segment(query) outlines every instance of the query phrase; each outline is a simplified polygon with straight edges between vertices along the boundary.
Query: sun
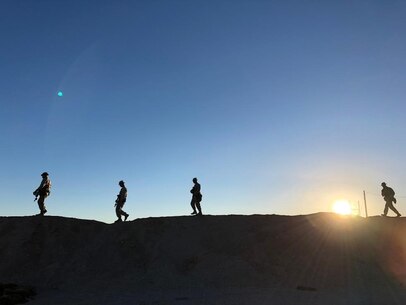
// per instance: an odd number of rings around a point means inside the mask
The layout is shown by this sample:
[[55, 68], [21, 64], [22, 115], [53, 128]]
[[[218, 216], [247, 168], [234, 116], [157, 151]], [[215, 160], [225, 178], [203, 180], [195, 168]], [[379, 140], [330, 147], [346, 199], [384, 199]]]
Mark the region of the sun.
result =
[[343, 215], [351, 215], [352, 213], [352, 208], [350, 202], [347, 200], [337, 200], [333, 205], [333, 211], [338, 214]]

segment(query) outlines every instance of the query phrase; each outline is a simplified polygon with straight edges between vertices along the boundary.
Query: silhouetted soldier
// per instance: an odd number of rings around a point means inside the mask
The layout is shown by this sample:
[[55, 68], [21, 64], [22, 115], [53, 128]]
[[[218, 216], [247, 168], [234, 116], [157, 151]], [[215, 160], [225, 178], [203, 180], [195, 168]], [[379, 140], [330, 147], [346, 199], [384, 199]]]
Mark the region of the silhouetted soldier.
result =
[[47, 211], [44, 203], [45, 199], [46, 198], [50, 195], [51, 183], [50, 179], [49, 178], [49, 173], [45, 172], [41, 174], [42, 180], [40, 185], [33, 193], [34, 197], [35, 195], [35, 199], [34, 201], [38, 199], [38, 204], [40, 211], [40, 215], [43, 216]]
[[387, 186], [385, 182], [384, 182], [381, 184], [382, 188], [381, 195], [382, 195], [386, 203], [385, 205], [384, 212], [384, 213], [380, 215], [385, 216], [387, 216], [388, 210], [389, 209], [390, 209], [396, 213], [399, 218], [401, 215], [393, 205], [393, 203], [396, 203], [395, 193], [393, 189]]
[[[193, 210], [192, 215], [202, 215], [201, 207], [200, 203], [202, 199], [201, 188], [200, 184], [197, 182], [197, 178], [193, 178], [192, 182], [193, 180], [194, 185], [190, 192], [194, 195], [192, 195], [191, 206]], [[196, 209], [197, 207], [198, 212], [197, 214]]]
[[126, 201], [127, 195], [127, 189], [125, 186], [124, 181], [120, 180], [122, 181], [119, 181], [119, 185], [121, 188], [120, 192], [117, 196], [115, 207], [116, 207], [116, 214], [118, 218], [116, 221], [117, 222], [122, 222], [122, 220], [121, 216], [124, 216], [124, 221], [126, 221], [129, 215], [129, 214], [123, 211], [122, 209]]

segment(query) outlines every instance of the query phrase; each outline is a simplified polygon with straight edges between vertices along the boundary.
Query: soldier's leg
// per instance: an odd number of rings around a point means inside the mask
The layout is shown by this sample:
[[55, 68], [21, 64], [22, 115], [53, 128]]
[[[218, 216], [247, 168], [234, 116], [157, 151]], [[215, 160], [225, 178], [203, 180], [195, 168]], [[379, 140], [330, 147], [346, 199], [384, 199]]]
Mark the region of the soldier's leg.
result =
[[115, 213], [116, 211], [116, 215], [119, 221], [120, 219], [121, 221], [121, 208], [119, 204], [117, 204], [116, 206]]
[[196, 214], [197, 212], [196, 213], [196, 209], [195, 205], [196, 207], [195, 200], [193, 197], [191, 201], [191, 206], [193, 210], [192, 214]]
[[196, 206], [199, 212], [198, 215], [202, 215], [201, 207], [200, 202], [196, 202]]
[[121, 215], [125, 216], [124, 217], [124, 221], [126, 221], [129, 215], [129, 214], [125, 212], [125, 211], [121, 209]]
[[43, 203], [41, 199], [41, 197], [39, 197], [39, 199], [37, 201], [38, 206], [41, 213], [42, 213], [42, 209]]
[[396, 213], [397, 216], [400, 216], [401, 215], [393, 205], [392, 201], [391, 203], [390, 201], [388, 205], [391, 210]]
[[120, 217], [120, 219], [122, 215], [123, 216], [125, 217], [124, 221], [127, 220], [127, 219], [129, 215], [128, 213], [127, 213], [123, 210], [124, 204], [121, 204], [120, 207], [119, 211]]
[[384, 215], [386, 216], [387, 215], [389, 206], [388, 207], [389, 203], [389, 202], [386, 201], [385, 207], [384, 210]]
[[38, 200], [38, 204], [40, 211], [41, 215], [44, 215], [46, 212], [45, 203], [44, 205], [45, 196], [40, 195]]

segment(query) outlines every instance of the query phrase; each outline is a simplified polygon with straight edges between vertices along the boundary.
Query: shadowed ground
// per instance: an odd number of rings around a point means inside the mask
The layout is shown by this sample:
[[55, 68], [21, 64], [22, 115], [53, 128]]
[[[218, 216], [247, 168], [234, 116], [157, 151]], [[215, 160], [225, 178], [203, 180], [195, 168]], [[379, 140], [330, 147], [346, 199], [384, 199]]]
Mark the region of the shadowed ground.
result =
[[125, 223], [110, 225], [94, 221], [55, 217], [0, 217], [0, 282], [13, 282], [37, 287], [38, 296], [28, 304], [245, 304], [386, 304], [406, 304], [406, 220], [402, 218], [345, 218], [331, 214], [322, 213], [313, 215], [297, 216], [259, 215], [241, 216], [168, 217], [141, 219]]

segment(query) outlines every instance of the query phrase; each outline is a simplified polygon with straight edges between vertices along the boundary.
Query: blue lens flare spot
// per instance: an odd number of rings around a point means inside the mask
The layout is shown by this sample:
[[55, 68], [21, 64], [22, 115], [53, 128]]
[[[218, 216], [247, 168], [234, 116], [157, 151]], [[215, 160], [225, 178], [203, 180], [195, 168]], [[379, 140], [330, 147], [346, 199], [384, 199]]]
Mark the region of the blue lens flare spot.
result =
[[58, 91], [57, 95], [60, 97], [64, 96], [63, 95], [63, 92], [62, 91]]

